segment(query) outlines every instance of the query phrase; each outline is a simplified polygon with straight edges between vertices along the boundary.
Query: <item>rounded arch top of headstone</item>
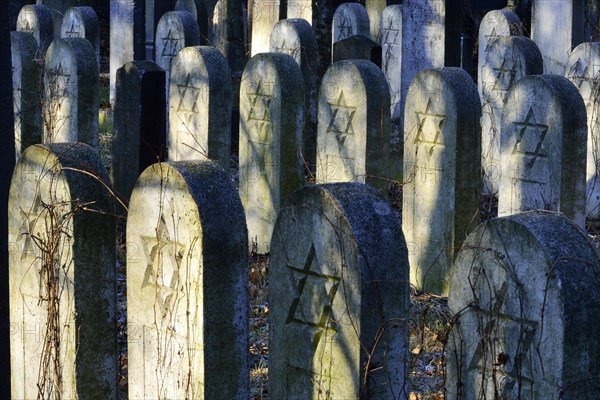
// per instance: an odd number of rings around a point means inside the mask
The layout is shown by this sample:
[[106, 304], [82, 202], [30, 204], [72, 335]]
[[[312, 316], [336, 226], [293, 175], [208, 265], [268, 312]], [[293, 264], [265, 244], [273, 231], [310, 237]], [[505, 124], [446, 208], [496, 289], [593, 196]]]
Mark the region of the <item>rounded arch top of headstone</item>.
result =
[[99, 41], [99, 20], [97, 15], [93, 8], [88, 6], [69, 7], [65, 12], [62, 23], [61, 32], [61, 37], [84, 37], [89, 39], [93, 46], [97, 46], [95, 42]]
[[47, 6], [40, 4], [35, 5], [26, 5], [19, 12], [17, 20], [17, 31], [31, 32], [38, 42], [42, 56], [44, 56], [47, 49], [54, 37], [54, 24], [51, 11]]
[[365, 6], [359, 3], [341, 3], [336, 9], [333, 17], [332, 30], [332, 45], [336, 42], [352, 35], [360, 35], [369, 38], [371, 37], [370, 28], [369, 17]]
[[[316, 69], [318, 65], [318, 50], [315, 32], [311, 25], [306, 20], [299, 18], [292, 19], [284, 19], [277, 22], [274, 26], [270, 36], [270, 51], [275, 52], [284, 53], [292, 56], [299, 65], [307, 65], [314, 69], [314, 73], [316, 76]], [[304, 59], [301, 58], [304, 53]]]
[[588, 398], [599, 390], [598, 381], [588, 378], [600, 373], [600, 349], [589, 337], [589, 327], [600, 324], [600, 295], [598, 277], [600, 273], [600, 254], [586, 234], [563, 215], [549, 212], [530, 212], [490, 220], [480, 225], [466, 240], [456, 259], [449, 292], [448, 304], [457, 321], [450, 333], [447, 350], [448, 375], [446, 381], [448, 399], [534, 398], [538, 399], [573, 398]]
[[510, 10], [506, 9], [502, 9], [500, 10], [494, 10], [487, 12], [481, 21], [478, 34], [479, 40], [479, 54], [485, 54], [493, 41], [499, 37], [512, 36], [523, 36], [523, 26], [520, 19], [517, 14]]
[[600, 42], [584, 42], [575, 47], [570, 53], [566, 70], [566, 76], [579, 90], [587, 107], [597, 96], [596, 89], [599, 85], [600, 79]]
[[[338, 183], [334, 184], [306, 186], [292, 195], [279, 213], [272, 239], [270, 257], [270, 281], [273, 285], [269, 291], [270, 347], [269, 394], [275, 398], [317, 399], [325, 386], [331, 398], [355, 399], [362, 397], [372, 399], [402, 398], [406, 364], [407, 326], [401, 322], [392, 326], [386, 324], [406, 317], [408, 309], [408, 263], [406, 246], [399, 222], [389, 204], [374, 188], [358, 183]], [[368, 357], [383, 368], [365, 374], [362, 366]], [[377, 332], [383, 325], [386, 338], [373, 347]], [[371, 379], [379, 384], [365, 383]]]
[[194, 0], [177, 0], [175, 4], [174, 11], [184, 11], [189, 12], [197, 21], [198, 17], [198, 10], [196, 4]]
[[186, 11], [169, 11], [161, 17], [156, 28], [156, 52], [155, 59], [158, 65], [167, 71], [171, 70], [172, 62], [182, 48], [187, 47], [200, 45], [201, 41], [199, 27], [195, 16]]

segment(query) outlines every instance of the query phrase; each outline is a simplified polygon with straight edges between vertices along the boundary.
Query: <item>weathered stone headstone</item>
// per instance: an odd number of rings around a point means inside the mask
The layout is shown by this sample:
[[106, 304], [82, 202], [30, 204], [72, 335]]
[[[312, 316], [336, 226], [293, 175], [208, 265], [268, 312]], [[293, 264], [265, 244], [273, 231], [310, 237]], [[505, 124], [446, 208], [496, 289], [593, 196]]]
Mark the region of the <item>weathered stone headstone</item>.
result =
[[174, 59], [182, 48], [193, 46], [200, 45], [200, 37], [198, 25], [195, 19], [190, 13], [183, 11], [171, 11], [163, 15], [160, 20], [156, 29], [156, 63], [167, 72], [168, 78]]
[[83, 143], [63, 143], [31, 146], [20, 156], [12, 179], [9, 202], [9, 241], [12, 245], [9, 268], [10, 303], [11, 323], [15, 330], [11, 336], [11, 375], [12, 399], [50, 398], [116, 398], [117, 376], [117, 335], [115, 321], [115, 225], [112, 199], [106, 187], [108, 176], [95, 150]]
[[[479, 93], [483, 98], [483, 92], [484, 86], [482, 78], [482, 69], [486, 62], [490, 47], [499, 37], [514, 36], [523, 36], [523, 27], [519, 18], [514, 12], [506, 9], [494, 10], [487, 12], [480, 23], [478, 37], [478, 87]], [[543, 69], [542, 71], [538, 73], [543, 73]]]
[[336, 42], [353, 35], [359, 35], [369, 38], [371, 37], [369, 19], [366, 8], [362, 4], [356, 3], [343, 3], [336, 8], [333, 18], [332, 29], [332, 46]]
[[170, 102], [168, 145], [168, 157], [170, 161], [197, 160], [215, 160], [227, 171], [229, 167], [231, 143], [231, 105], [232, 101], [231, 76], [227, 63], [220, 51], [211, 46], [185, 47], [174, 60], [170, 83]]
[[24, 149], [33, 144], [41, 143], [42, 137], [41, 98], [42, 90], [41, 73], [42, 69], [41, 65], [37, 60], [39, 53], [39, 46], [33, 34], [26, 32], [11, 32], [12, 73], [13, 93], [14, 125], [15, 151], [17, 158]]
[[429, 68], [456, 67], [460, 66], [461, 58], [461, 37], [460, 33], [462, 4], [457, 0], [404, 0], [402, 7], [403, 20], [402, 25], [403, 34], [402, 39], [402, 63], [401, 76], [402, 94], [401, 106], [403, 111], [410, 86], [413, 79], [420, 70]]
[[142, 0], [144, 3], [144, 8], [145, 20], [144, 24], [145, 28], [145, 49], [146, 53], [145, 60], [157, 60], [160, 53], [155, 52], [157, 43], [155, 41], [158, 23], [163, 15], [168, 12], [173, 10], [174, 1], [168, 0]]
[[61, 37], [62, 20], [65, 12], [68, 8], [80, 5], [79, 4], [79, 0], [36, 0], [37, 5], [46, 5], [51, 12], [54, 26], [54, 37], [56, 38]]
[[244, 214], [239, 198], [225, 171], [212, 162], [195, 161], [154, 164], [141, 174], [132, 194], [127, 221], [127, 289], [129, 397], [133, 399], [190, 399], [245, 400], [249, 398], [248, 345], [248, 305], [247, 286], [248, 266], [247, 237]]
[[497, 38], [487, 46], [484, 62], [480, 70], [482, 89], [481, 97], [482, 103], [482, 169], [484, 188], [484, 192], [488, 194], [497, 194], [502, 173], [508, 173], [508, 166], [500, 164], [500, 140], [503, 108], [505, 99], [509, 89], [513, 84], [526, 75], [541, 74], [543, 70], [543, 60], [537, 45], [529, 39], [521, 36], [508, 36]]
[[350, 59], [363, 59], [371, 61], [376, 65], [381, 68], [382, 64], [382, 47], [376, 42], [366, 37], [358, 35], [352, 35], [333, 44], [332, 57], [333, 62]]
[[[380, 25], [384, 10], [387, 5], [387, 0], [365, 0], [365, 7], [368, 14], [369, 19], [370, 31], [370, 39], [377, 41], [379, 36], [380, 30]], [[390, 5], [397, 4], [393, 2], [389, 2]]]
[[403, 141], [403, 132], [401, 126], [402, 119], [401, 92], [402, 36], [402, 4], [397, 4], [386, 7], [383, 12], [379, 29], [378, 41], [382, 48], [382, 69], [390, 87], [391, 105], [391, 143], [397, 150], [398, 156], [402, 159], [402, 148], [397, 148]]
[[65, 38], [78, 37], [87, 39], [92, 45], [95, 51], [97, 61], [99, 64], [100, 50], [100, 33], [98, 17], [92, 7], [72, 7], [67, 9], [63, 18], [61, 30], [61, 37]]
[[278, 22], [272, 30], [270, 48], [272, 52], [284, 53], [292, 56], [301, 68], [304, 81], [305, 103], [305, 117], [303, 122], [304, 126], [302, 133], [302, 157], [303, 161], [310, 171], [314, 171], [316, 160], [317, 102], [318, 91], [317, 76], [319, 57], [315, 33], [309, 23], [302, 19], [286, 19]]
[[508, 166], [509, 172], [502, 174], [499, 187], [498, 216], [504, 216], [535, 209], [559, 211], [583, 228], [585, 220], [585, 211], [587, 139], [587, 129], [585, 105], [576, 87], [565, 77], [554, 75], [531, 75], [523, 78], [513, 85], [506, 97], [501, 130], [501, 165]]
[[195, 0], [177, 0], [175, 4], [174, 11], [184, 11], [189, 12], [199, 23], [198, 18], [198, 9], [196, 6]]
[[402, 213], [402, 224], [409, 250], [411, 284], [420, 290], [442, 294], [447, 294], [450, 268], [457, 250], [466, 236], [479, 220], [479, 199], [481, 192], [480, 160], [481, 156], [480, 101], [473, 79], [463, 70], [458, 68], [426, 69], [417, 74], [410, 87], [405, 112], [403, 208]]
[[253, 0], [249, 11], [251, 22], [251, 36], [252, 40], [251, 47], [251, 57], [259, 53], [268, 52], [270, 44], [270, 36], [274, 26], [279, 20], [279, 16], [280, 0]]
[[457, 257], [452, 276], [448, 304], [456, 319], [447, 343], [447, 375], [446, 380], [447, 400], [501, 399], [594, 399], [600, 389], [599, 381], [592, 378], [600, 373], [600, 345], [589, 337], [590, 328], [600, 324], [600, 302], [598, 278], [600, 271], [600, 255], [585, 233], [563, 216], [555, 213], [531, 212], [492, 220], [479, 226], [467, 239]]
[[113, 132], [111, 180], [116, 192], [126, 200], [129, 199], [137, 178], [147, 167], [166, 158], [166, 114], [165, 71], [152, 61], [136, 61], [127, 63], [117, 71], [117, 91], [115, 101], [113, 119]]
[[278, 53], [262, 53], [253, 57], [247, 64], [242, 77], [240, 105], [239, 182], [241, 200], [245, 210], [250, 243], [261, 254], [267, 252], [278, 211], [287, 198], [303, 185], [304, 167], [300, 154], [301, 146], [302, 124], [304, 116], [304, 91], [302, 74], [299, 66], [290, 55]]
[[128, 62], [135, 60], [141, 60], [145, 59], [145, 40], [143, 6], [143, 0], [111, 0], [110, 5], [110, 97], [111, 104], [114, 104], [116, 83], [116, 71]]
[[313, 2], [310, 0], [287, 0], [287, 12], [286, 17], [289, 19], [301, 19], [305, 20], [308, 24], [312, 26], [313, 20]]
[[322, 81], [319, 96], [317, 145], [317, 182], [323, 183], [352, 181], [371, 184], [386, 193], [389, 181], [400, 179], [402, 167], [394, 157], [390, 150], [389, 88], [381, 69], [371, 62], [364, 60], [345, 60], [333, 64], [327, 71]]
[[43, 5], [25, 5], [19, 13], [17, 21], [17, 31], [32, 33], [36, 39], [40, 48], [40, 53], [38, 58], [43, 58], [54, 37], [54, 28], [52, 14], [49, 8]]
[[44, 138], [44, 143], [69, 142], [85, 142], [97, 149], [98, 142], [99, 80], [98, 65], [93, 47], [85, 38], [60, 38], [54, 40], [47, 51], [44, 78], [45, 96], [43, 108]]
[[600, 42], [585, 42], [576, 47], [569, 57], [566, 76], [577, 86], [586, 106], [588, 134], [588, 142], [586, 176], [587, 187], [586, 198], [586, 215], [593, 217], [600, 216], [600, 100]]
[[[210, 34], [208, 44], [216, 46], [220, 43], [219, 37], [219, 33], [220, 27], [227, 24], [228, 20], [225, 20], [226, 14], [225, 10], [223, 10], [223, 0], [219, 0], [215, 3], [213, 14]], [[248, 24], [248, 13], [246, 5], [246, 2], [241, 2], [241, 13], [242, 17], [243, 33], [242, 31], [243, 37], [244, 49], [248, 41], [248, 33], [249, 29]]]
[[356, 183], [335, 184], [308, 186], [293, 194], [279, 214], [273, 236], [270, 255], [269, 328], [269, 396], [279, 399], [406, 399], [409, 295], [407, 250], [399, 222], [389, 204], [370, 187]]

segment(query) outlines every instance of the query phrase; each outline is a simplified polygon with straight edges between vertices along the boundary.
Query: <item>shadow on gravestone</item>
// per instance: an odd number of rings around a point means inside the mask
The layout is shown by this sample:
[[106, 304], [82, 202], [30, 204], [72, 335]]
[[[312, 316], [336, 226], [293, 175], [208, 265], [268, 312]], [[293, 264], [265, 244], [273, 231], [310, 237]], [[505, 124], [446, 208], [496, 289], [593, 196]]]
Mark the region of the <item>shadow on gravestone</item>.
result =
[[225, 171], [214, 162], [187, 161], [155, 164], [144, 171], [135, 186], [130, 203], [127, 225], [127, 285], [129, 398], [136, 399], [146, 398], [244, 400], [249, 399], [248, 346], [248, 267], [247, 234], [243, 209], [238, 196]]
[[369, 186], [356, 183], [333, 184], [306, 186], [291, 196], [280, 212], [274, 230], [270, 254], [269, 329], [269, 396], [275, 399], [406, 399], [409, 295], [407, 250], [399, 222], [389, 204]]
[[167, 81], [168, 81], [173, 62], [179, 51], [185, 47], [196, 46], [200, 44], [200, 35], [198, 25], [191, 13], [183, 11], [172, 11], [165, 14], [161, 17], [156, 29], [156, 63], [167, 72]]
[[279, 16], [280, 10], [280, 0], [254, 0], [248, 4], [251, 29], [251, 33], [250, 35], [252, 43], [250, 48], [252, 57], [253, 56], [260, 53], [269, 51], [270, 37], [274, 25], [280, 20]]
[[379, 44], [368, 38], [358, 35], [353, 35], [338, 41], [333, 44], [332, 58], [334, 63], [338, 61], [350, 59], [362, 59], [370, 61], [381, 68], [382, 66], [382, 49]]
[[357, 3], [344, 3], [336, 8], [333, 18], [332, 27], [332, 48], [334, 43], [353, 35], [358, 35], [370, 38], [371, 36], [370, 32], [369, 17], [366, 9], [364, 5]]
[[45, 57], [46, 52], [54, 37], [54, 29], [52, 15], [50, 9], [43, 5], [28, 5], [23, 7], [19, 13], [17, 21], [17, 31], [32, 33], [36, 39], [40, 47], [40, 53], [37, 58], [41, 59]]
[[20, 157], [12, 178], [9, 203], [9, 240], [15, 247], [11, 254], [9, 269], [11, 309], [11, 322], [16, 330], [11, 336], [12, 399], [57, 398], [72, 399], [79, 398], [102, 399], [116, 398], [117, 376], [117, 335], [115, 321], [115, 225], [113, 200], [108, 186], [108, 176], [95, 150], [82, 143], [63, 143], [31, 146]]
[[61, 37], [65, 38], [76, 37], [84, 38], [91, 43], [95, 51], [97, 61], [99, 65], [100, 53], [100, 30], [98, 17], [92, 7], [71, 7], [65, 11], [61, 28]]
[[455, 317], [446, 347], [447, 373], [446, 383], [447, 399], [477, 400], [484, 399], [596, 399], [600, 388], [597, 377], [600, 373], [600, 345], [590, 330], [600, 324], [600, 254], [586, 234], [561, 214], [547, 212], [531, 212], [491, 220], [480, 225], [465, 241], [457, 257], [451, 281], [448, 304]]

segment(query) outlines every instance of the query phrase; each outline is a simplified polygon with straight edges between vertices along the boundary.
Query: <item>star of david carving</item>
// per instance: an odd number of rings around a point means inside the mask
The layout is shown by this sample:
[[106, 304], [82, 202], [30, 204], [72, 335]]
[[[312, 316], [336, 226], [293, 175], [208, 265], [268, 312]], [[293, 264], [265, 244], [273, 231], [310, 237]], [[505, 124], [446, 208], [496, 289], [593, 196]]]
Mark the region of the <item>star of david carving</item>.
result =
[[80, 37], [81, 35], [80, 29], [78, 25], [73, 21], [70, 28], [66, 33], [67, 37]]
[[537, 123], [532, 106], [530, 106], [524, 121], [516, 121], [512, 123], [516, 128], [517, 140], [512, 152], [513, 154], [517, 153], [522, 154], [530, 158], [527, 164], [530, 168], [533, 167], [537, 159], [547, 157], [543, 145], [549, 126], [543, 124]]
[[50, 94], [53, 99], [58, 100], [61, 98], [65, 98], [69, 95], [68, 91], [71, 75], [65, 73], [61, 61], [57, 66], [49, 71], [49, 84], [51, 92]]
[[326, 132], [327, 133], [333, 132], [336, 136], [337, 143], [340, 148], [345, 144], [347, 136], [354, 135], [354, 131], [352, 123], [356, 111], [356, 107], [348, 105], [345, 99], [343, 89], [334, 103], [328, 102], [332, 109], [332, 116]]
[[35, 29], [35, 28], [32, 24], [31, 20], [35, 17], [35, 13], [31, 11], [27, 11], [25, 15], [25, 27], [21, 29], [21, 31], [30, 33], [34, 33]]
[[172, 60], [178, 53], [179, 38], [174, 35], [172, 29], [169, 29], [167, 36], [162, 38], [163, 48], [161, 53], [161, 57], [165, 57], [169, 59], [169, 63], [171, 64]]
[[264, 85], [262, 81], [259, 81], [256, 90], [253, 92], [249, 92], [248, 95], [250, 99], [251, 107], [248, 116], [248, 121], [254, 120], [258, 121], [267, 122], [271, 122], [270, 111], [270, 107], [273, 95], [264, 90]]
[[493, 27], [493, 28], [490, 34], [486, 35], [485, 36], [487, 40], [488, 40], [486, 45], [485, 52], [487, 52], [492, 44], [499, 36], [496, 31], [496, 27]]
[[281, 53], [287, 54], [293, 57], [293, 58], [297, 58], [296, 57], [300, 51], [300, 47], [297, 40], [295, 42], [293, 46], [289, 47], [286, 44], [286, 40], [285, 37], [280, 45], [275, 47], [276, 52]]
[[311, 341], [314, 349], [316, 349], [324, 332], [328, 330], [332, 330], [336, 332], [332, 307], [333, 302], [340, 283], [340, 278], [335, 276], [316, 272], [319, 261], [316, 255], [315, 248], [313, 243], [310, 248], [303, 267], [299, 267], [292, 265], [287, 265], [294, 275], [297, 283], [295, 293], [295, 297], [291, 305], [286, 323], [287, 324], [294, 322], [300, 324], [310, 327], [314, 333]]
[[164, 318], [168, 313], [178, 296], [179, 272], [185, 251], [185, 246], [172, 239], [167, 227], [165, 217], [162, 213], [156, 231], [156, 236], [152, 236], [142, 237], [143, 245], [143, 250], [148, 261], [144, 275], [142, 284], [142, 288], [150, 287], [156, 289], [156, 300]]
[[348, 37], [352, 35], [352, 26], [350, 21], [347, 17], [343, 16], [342, 16], [339, 21], [339, 25], [338, 26], [339, 32], [337, 40], [343, 39]]
[[[397, 40], [400, 30], [392, 27], [393, 23], [393, 22], [392, 18], [388, 18], [388, 27], [384, 28], [384, 34], [383, 38], [382, 43], [388, 45], [393, 46], [397, 45]], [[390, 36], [392, 36], [391, 40]]]
[[[589, 103], [594, 87], [598, 85], [600, 76], [592, 70], [590, 74], [590, 66], [585, 63], [579, 58], [570, 69], [567, 75], [579, 90], [586, 103]], [[580, 67], [584, 66], [583, 69]]]
[[[508, 382], [500, 389], [502, 395], [508, 394], [517, 382], [524, 382], [533, 383], [533, 372], [528, 361], [528, 355], [535, 336], [538, 322], [501, 313], [501, 310], [508, 296], [508, 284], [504, 282], [494, 298], [494, 302], [489, 310], [485, 310], [477, 307], [476, 312], [487, 318], [487, 323], [481, 332], [481, 338], [469, 364], [468, 370], [487, 371], [491, 373], [502, 374], [508, 378]], [[501, 319], [519, 327], [520, 339], [516, 346], [516, 354], [506, 354], [505, 349], [498, 347], [499, 338], [495, 336], [497, 325]], [[511, 369], [504, 369], [502, 365], [512, 364]], [[514, 356], [514, 360], [509, 359]]]
[[[492, 68], [492, 70], [496, 72], [496, 78], [493, 86], [493, 90], [502, 91], [500, 92], [506, 93], [513, 84], [516, 76], [516, 72], [513, 66], [508, 67], [509, 62], [508, 57], [505, 57], [502, 62], [501, 66], [497, 68]], [[508, 79], [505, 78], [508, 77]]]
[[432, 112], [432, 99], [429, 97], [424, 111], [414, 111], [418, 119], [418, 128], [414, 143], [418, 145], [425, 145], [427, 157], [431, 157], [435, 148], [438, 147], [444, 147], [442, 140], [442, 133], [444, 121], [446, 116], [442, 114], [437, 114]]
[[22, 223], [20, 229], [21, 241], [21, 259], [22, 261], [31, 256], [35, 257], [39, 253], [39, 249], [35, 244], [34, 238], [37, 234], [36, 230], [36, 226], [40, 218], [40, 214], [43, 208], [43, 204], [39, 193], [38, 192], [30, 209], [26, 210], [21, 209], [20, 212]]
[[198, 99], [201, 93], [201, 89], [194, 87], [191, 83], [192, 79], [191, 74], [187, 74], [184, 84], [176, 84], [179, 96], [179, 100], [176, 112], [183, 112], [198, 113]]

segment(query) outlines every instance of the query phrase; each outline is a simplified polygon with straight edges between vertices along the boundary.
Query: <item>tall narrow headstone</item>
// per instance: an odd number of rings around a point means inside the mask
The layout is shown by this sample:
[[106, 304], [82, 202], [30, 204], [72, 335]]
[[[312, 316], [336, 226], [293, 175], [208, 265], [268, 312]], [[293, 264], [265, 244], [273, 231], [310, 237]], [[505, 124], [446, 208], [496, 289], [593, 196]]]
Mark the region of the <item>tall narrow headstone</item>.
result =
[[401, 77], [402, 93], [401, 108], [404, 109], [410, 86], [413, 79], [420, 70], [429, 68], [456, 67], [460, 66], [461, 58], [461, 37], [460, 33], [462, 4], [457, 0], [404, 0], [402, 7], [403, 22], [402, 27], [403, 32], [402, 39], [402, 64]]
[[[387, 0], [365, 0], [365, 7], [368, 14], [369, 19], [370, 31], [370, 38], [375, 41], [377, 41], [380, 29], [380, 24], [383, 14], [383, 12], [387, 5]], [[390, 5], [395, 3], [390, 2]]]
[[389, 204], [369, 186], [356, 183], [333, 184], [308, 186], [294, 194], [280, 211], [274, 231], [270, 254], [269, 329], [269, 396], [279, 399], [406, 399], [409, 291], [407, 250], [399, 222]]
[[44, 79], [45, 95], [43, 109], [44, 137], [44, 143], [69, 142], [82, 142], [90, 144], [94, 148], [98, 147], [99, 78], [98, 65], [93, 47], [86, 39], [79, 38], [54, 39], [47, 52]]
[[402, 155], [403, 132], [401, 127], [402, 119], [401, 93], [402, 41], [402, 4], [396, 4], [386, 7], [383, 11], [379, 31], [378, 41], [382, 48], [382, 68], [390, 89], [391, 103], [391, 145], [395, 150], [396, 156], [402, 160], [403, 154]]
[[152, 61], [134, 61], [126, 64], [117, 71], [117, 89], [114, 108], [113, 121], [112, 167], [110, 173], [115, 190], [123, 199], [128, 200], [138, 177], [147, 167], [166, 158], [166, 114], [165, 71]]
[[41, 143], [42, 137], [41, 98], [42, 90], [41, 86], [42, 68], [37, 59], [39, 52], [39, 46], [33, 34], [25, 32], [11, 32], [12, 74], [13, 91], [14, 125], [15, 152], [18, 157], [25, 148], [36, 143]]
[[269, 52], [270, 36], [274, 26], [279, 20], [279, 16], [280, 0], [253, 0], [252, 5], [252, 9], [250, 10], [252, 31], [251, 36], [252, 40], [251, 47], [251, 56], [264, 52]]
[[587, 140], [587, 129], [585, 105], [576, 87], [566, 78], [555, 75], [531, 75], [523, 78], [513, 85], [507, 95], [503, 114], [501, 136], [501, 165], [508, 166], [509, 172], [502, 174], [499, 187], [498, 216], [504, 216], [535, 209], [560, 211], [583, 228], [585, 221], [585, 211]]
[[95, 150], [83, 143], [63, 143], [31, 146], [20, 157], [12, 178], [9, 202], [9, 241], [12, 245], [9, 267], [12, 333], [11, 338], [11, 375], [12, 399], [50, 398], [116, 398], [117, 376], [117, 335], [115, 321], [115, 224], [112, 198], [107, 188], [108, 176]]
[[245, 209], [250, 245], [255, 244], [259, 253], [267, 253], [278, 211], [287, 198], [303, 185], [304, 167], [300, 154], [301, 146], [302, 125], [304, 114], [304, 91], [302, 73], [299, 66], [290, 55], [277, 53], [262, 53], [253, 57], [247, 64], [243, 74], [240, 104], [239, 181], [241, 201]]
[[200, 44], [200, 37], [198, 25], [195, 19], [190, 13], [183, 11], [171, 11], [163, 15], [158, 24], [156, 31], [156, 63], [167, 72], [168, 77], [172, 67], [173, 61], [181, 49], [192, 46], [196, 46]]
[[381, 69], [371, 62], [364, 60], [345, 60], [333, 64], [327, 71], [322, 81], [319, 96], [317, 145], [317, 182], [323, 183], [352, 181], [371, 184], [386, 193], [390, 180], [400, 179], [402, 167], [398, 160], [392, 159], [390, 148], [389, 89]]
[[95, 51], [97, 61], [99, 64], [100, 50], [100, 33], [98, 16], [97, 15], [92, 7], [72, 7], [67, 9], [64, 15], [61, 28], [61, 37], [65, 38], [78, 37], [87, 39], [92, 45]]
[[526, 75], [539, 74], [543, 73], [543, 60], [537, 45], [529, 39], [521, 36], [508, 36], [497, 38], [487, 46], [484, 62], [480, 69], [482, 88], [481, 98], [482, 102], [482, 157], [483, 191], [488, 194], [497, 194], [502, 173], [508, 173], [509, 166], [500, 164], [500, 141], [503, 107], [508, 91], [513, 84]]
[[458, 68], [425, 69], [417, 74], [410, 87], [405, 109], [404, 166], [402, 225], [409, 248], [411, 284], [422, 291], [447, 294], [450, 268], [457, 250], [466, 236], [479, 220], [479, 199], [481, 192], [480, 160], [481, 156], [480, 102], [476, 87], [471, 77], [463, 70]]
[[600, 99], [600, 42], [584, 42], [575, 48], [569, 57], [566, 76], [577, 86], [586, 106], [588, 134], [586, 176], [586, 215], [593, 217], [600, 217]]
[[40, 48], [40, 53], [38, 56], [40, 59], [44, 57], [47, 49], [51, 43], [54, 37], [54, 30], [52, 14], [49, 8], [43, 5], [28, 5], [23, 7], [19, 13], [17, 21], [17, 31], [32, 33], [36, 39]]
[[141, 174], [132, 194], [127, 221], [127, 292], [129, 397], [133, 399], [189, 399], [244, 400], [249, 399], [248, 344], [248, 305], [247, 286], [248, 266], [247, 235], [243, 210], [238, 196], [225, 171], [212, 162], [195, 161], [153, 164]]
[[[479, 93], [483, 98], [483, 92], [484, 86], [482, 78], [482, 69], [486, 62], [489, 52], [490, 47], [499, 37], [514, 36], [523, 36], [523, 28], [519, 17], [513, 12], [507, 9], [495, 10], [487, 12], [481, 21], [479, 28], [478, 39], [478, 87]], [[542, 71], [538, 73], [543, 73], [543, 69]]]
[[598, 380], [591, 378], [600, 374], [600, 345], [590, 337], [590, 328], [600, 323], [600, 287], [597, 280], [600, 269], [600, 254], [584, 232], [563, 216], [556, 213], [532, 212], [492, 220], [480, 225], [467, 239], [456, 260], [449, 293], [448, 304], [456, 319], [447, 342], [447, 376], [446, 380], [447, 400], [501, 399], [594, 399], [600, 389]]
[[369, 38], [371, 37], [369, 21], [369, 17], [365, 8], [364, 5], [357, 3], [343, 3], [336, 8], [333, 18], [332, 29], [332, 46], [336, 42], [353, 35], [359, 35]]
[[144, 0], [111, 0], [110, 5], [110, 92], [110, 102], [114, 105], [116, 82], [116, 71], [128, 62], [135, 60], [141, 60], [145, 59], [144, 4]]
[[185, 47], [174, 60], [171, 74], [169, 104], [170, 102], [168, 145], [168, 157], [170, 161], [197, 160], [215, 160], [225, 169], [229, 169], [231, 142], [231, 108], [232, 100], [231, 77], [227, 62], [219, 50], [211, 46]]
[[301, 68], [304, 82], [305, 104], [305, 115], [303, 123], [302, 140], [302, 158], [309, 171], [314, 171], [316, 160], [317, 103], [318, 89], [317, 81], [318, 79], [317, 72], [319, 61], [319, 57], [315, 33], [313, 29], [308, 22], [302, 19], [286, 19], [278, 22], [272, 30], [270, 48], [272, 52], [284, 53], [292, 56]]

